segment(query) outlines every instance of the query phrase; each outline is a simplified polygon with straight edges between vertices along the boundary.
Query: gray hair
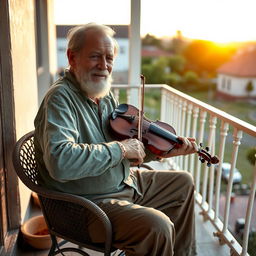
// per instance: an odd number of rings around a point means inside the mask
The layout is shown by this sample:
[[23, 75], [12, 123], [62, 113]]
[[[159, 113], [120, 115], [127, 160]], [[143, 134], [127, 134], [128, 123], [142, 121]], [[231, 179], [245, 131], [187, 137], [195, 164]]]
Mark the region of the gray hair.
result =
[[74, 27], [69, 30], [67, 35], [68, 43], [68, 49], [69, 49], [73, 52], [79, 52], [84, 46], [86, 36], [87, 32], [93, 30], [96, 32], [100, 32], [110, 37], [113, 41], [115, 50], [115, 54], [117, 54], [118, 49], [118, 45], [115, 39], [114, 40], [115, 31], [111, 28], [107, 26], [95, 23], [88, 23], [88, 24], [77, 26]]

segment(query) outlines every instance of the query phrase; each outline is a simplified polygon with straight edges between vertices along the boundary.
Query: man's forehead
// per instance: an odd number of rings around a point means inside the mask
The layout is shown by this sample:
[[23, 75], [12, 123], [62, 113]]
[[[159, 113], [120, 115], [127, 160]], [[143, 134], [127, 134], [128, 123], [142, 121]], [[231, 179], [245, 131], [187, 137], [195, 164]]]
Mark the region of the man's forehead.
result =
[[102, 32], [91, 32], [91, 31], [85, 36], [84, 49], [91, 51], [95, 51], [106, 50], [115, 52], [114, 51], [114, 43], [112, 38]]

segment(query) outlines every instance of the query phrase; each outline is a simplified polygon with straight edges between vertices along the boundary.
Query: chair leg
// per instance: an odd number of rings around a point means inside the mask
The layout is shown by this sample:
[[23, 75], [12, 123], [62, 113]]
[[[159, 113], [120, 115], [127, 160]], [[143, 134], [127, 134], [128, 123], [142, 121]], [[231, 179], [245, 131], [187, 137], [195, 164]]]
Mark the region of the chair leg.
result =
[[52, 242], [52, 245], [48, 254], [48, 256], [52, 256], [55, 255], [55, 251], [57, 247], [57, 240], [55, 236], [51, 234], [50, 234]]
[[67, 248], [58, 249], [55, 253], [54, 255], [58, 255], [60, 252], [62, 255], [66, 255], [61, 253], [68, 252], [75, 252], [81, 255], [86, 256], [90, 256], [89, 254], [81, 250], [76, 248], [66, 247]]

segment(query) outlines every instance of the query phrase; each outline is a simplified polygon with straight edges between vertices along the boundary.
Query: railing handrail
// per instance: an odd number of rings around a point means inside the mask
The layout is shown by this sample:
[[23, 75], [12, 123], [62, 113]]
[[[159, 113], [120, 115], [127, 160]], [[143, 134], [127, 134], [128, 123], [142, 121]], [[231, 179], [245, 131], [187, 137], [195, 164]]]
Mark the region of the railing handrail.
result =
[[[256, 127], [208, 104], [203, 102], [165, 84], [146, 84], [146, 89], [160, 89], [161, 97], [161, 119], [165, 122], [175, 125], [177, 133], [183, 136], [190, 136], [195, 137], [196, 131], [198, 131], [198, 141], [202, 142], [207, 139], [207, 144], [212, 154], [215, 155], [215, 146], [216, 138], [218, 138], [219, 154], [220, 161], [216, 173], [214, 165], [209, 166], [205, 163], [202, 165], [194, 161], [195, 156], [191, 154], [189, 160], [187, 156], [178, 156], [171, 160], [175, 165], [177, 170], [182, 169], [186, 170], [192, 174], [195, 180], [196, 202], [201, 208], [201, 213], [206, 221], [207, 218], [216, 230], [213, 235], [218, 237], [220, 244], [226, 244], [229, 246], [231, 255], [242, 256], [249, 256], [247, 251], [248, 247], [249, 236], [256, 186], [256, 164], [253, 170], [253, 181], [251, 185], [249, 202], [247, 206], [245, 221], [245, 230], [243, 233], [243, 245], [239, 244], [236, 237], [232, 234], [229, 228], [231, 196], [233, 185], [234, 172], [243, 133], [250, 135], [256, 138]], [[232, 136], [231, 152], [231, 156], [229, 161], [231, 165], [225, 199], [223, 222], [219, 218], [221, 183], [221, 173], [222, 165], [224, 160], [226, 140], [228, 135]], [[139, 91], [139, 86], [117, 85], [113, 85], [113, 91], [116, 97], [119, 98], [119, 89], [127, 89], [127, 101], [130, 102], [130, 95], [136, 96]], [[203, 176], [203, 181], [201, 184], [201, 167]], [[220, 127], [215, 126], [220, 121]], [[229, 133], [229, 126], [231, 129]]]
[[[190, 103], [191, 103], [196, 106], [197, 106], [206, 111], [212, 115], [217, 117], [232, 125], [233, 127], [246, 133], [254, 137], [256, 137], [256, 126], [253, 125], [231, 115], [206, 103], [192, 97], [184, 93], [165, 84], [146, 84], [145, 87], [147, 88], [164, 89], [181, 97], [185, 99]], [[121, 89], [138, 89], [138, 86], [131, 86], [123, 84], [114, 84], [113, 83], [112, 88]]]

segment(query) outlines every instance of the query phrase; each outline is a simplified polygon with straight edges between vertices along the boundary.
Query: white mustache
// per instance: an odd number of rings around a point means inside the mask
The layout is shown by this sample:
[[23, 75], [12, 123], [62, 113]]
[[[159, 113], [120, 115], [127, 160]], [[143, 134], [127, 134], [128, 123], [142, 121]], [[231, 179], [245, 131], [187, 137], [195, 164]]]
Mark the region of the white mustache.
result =
[[105, 76], [109, 76], [109, 72], [107, 71], [91, 71], [91, 74], [95, 74]]

